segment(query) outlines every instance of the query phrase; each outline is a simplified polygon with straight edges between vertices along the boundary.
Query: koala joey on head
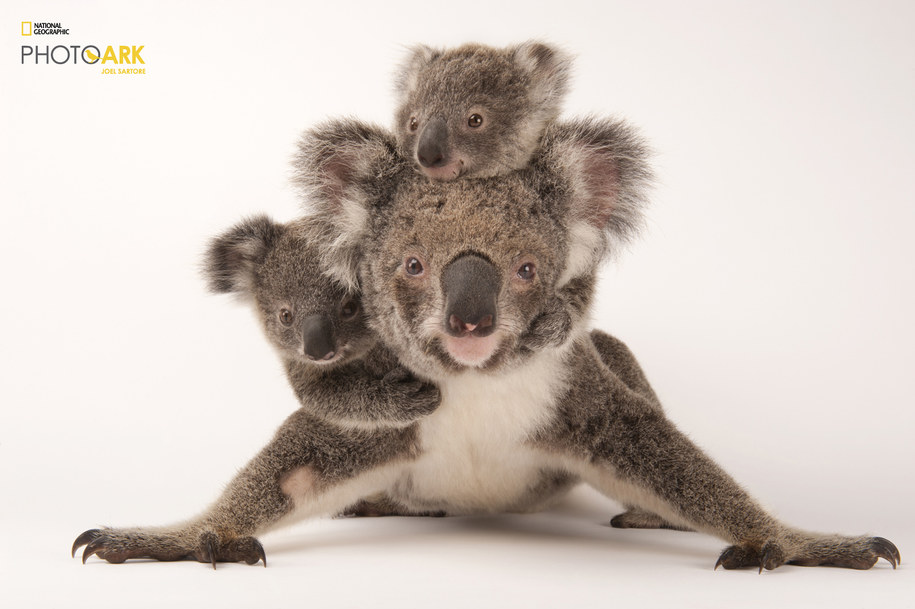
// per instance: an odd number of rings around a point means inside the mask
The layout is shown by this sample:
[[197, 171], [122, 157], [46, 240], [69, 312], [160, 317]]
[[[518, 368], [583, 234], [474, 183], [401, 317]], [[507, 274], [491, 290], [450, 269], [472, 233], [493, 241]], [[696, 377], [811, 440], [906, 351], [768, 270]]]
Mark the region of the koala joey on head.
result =
[[260, 319], [267, 338], [283, 360], [289, 380], [304, 407], [332, 420], [354, 424], [404, 424], [429, 413], [438, 405], [439, 395], [435, 387], [417, 380], [403, 368], [367, 327], [359, 296], [324, 274], [315, 242], [314, 223], [307, 218], [283, 224], [262, 215], [246, 219], [212, 239], [205, 257], [204, 273], [213, 292], [237, 294], [252, 306]]
[[463, 177], [487, 177], [501, 175], [525, 166], [536, 149], [547, 125], [557, 117], [567, 86], [572, 60], [559, 49], [543, 43], [532, 41], [504, 48], [495, 48], [477, 44], [469, 44], [450, 49], [436, 49], [422, 45], [413, 47], [401, 67], [396, 79], [396, 91], [399, 101], [395, 122], [395, 134], [401, 154], [414, 162], [420, 171], [431, 179], [447, 181]]

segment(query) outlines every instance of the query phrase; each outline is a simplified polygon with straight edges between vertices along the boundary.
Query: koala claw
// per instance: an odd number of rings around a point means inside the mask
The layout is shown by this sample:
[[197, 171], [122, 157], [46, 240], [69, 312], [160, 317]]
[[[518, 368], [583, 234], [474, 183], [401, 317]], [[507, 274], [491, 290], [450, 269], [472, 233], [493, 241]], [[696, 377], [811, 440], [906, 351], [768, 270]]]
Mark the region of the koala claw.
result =
[[[101, 536], [101, 531], [98, 529], [90, 529], [78, 536], [74, 542], [71, 549], [71, 558], [75, 556], [77, 550], [84, 545], [86, 545], [93, 541], [97, 538]], [[85, 556], [83, 562], [85, 563]]]
[[761, 574], [763, 569], [770, 570], [777, 568], [786, 562], [786, 557], [784, 552], [780, 546], [773, 542], [768, 542], [763, 546], [759, 560], [759, 573]]
[[883, 558], [889, 562], [895, 570], [898, 564], [901, 564], [901, 555], [897, 547], [893, 543], [886, 539], [881, 537], [874, 537], [871, 542], [871, 549], [878, 558]]

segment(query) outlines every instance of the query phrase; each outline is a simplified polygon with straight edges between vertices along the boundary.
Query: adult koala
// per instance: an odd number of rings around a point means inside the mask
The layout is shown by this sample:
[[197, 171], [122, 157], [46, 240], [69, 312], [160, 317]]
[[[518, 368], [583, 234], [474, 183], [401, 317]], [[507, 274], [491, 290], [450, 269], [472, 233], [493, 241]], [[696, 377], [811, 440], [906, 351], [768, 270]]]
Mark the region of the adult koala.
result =
[[407, 511], [451, 514], [534, 510], [581, 480], [643, 512], [651, 522], [704, 531], [732, 542], [717, 562], [726, 568], [774, 568], [784, 563], [869, 568], [881, 557], [896, 566], [899, 550], [885, 538], [820, 535], [789, 528], [765, 512], [738, 485], [669, 422], [626, 347], [601, 334], [593, 339], [581, 323], [574, 325], [566, 342], [538, 350], [524, 349], [522, 336], [551, 305], [559, 289], [576, 291], [583, 307], [590, 301], [595, 269], [613, 243], [639, 222], [640, 187], [648, 177], [642, 145], [625, 126], [612, 122], [587, 120], [550, 126], [530, 166], [505, 176], [431, 184], [398, 155], [391, 135], [381, 129], [350, 121], [327, 124], [307, 134], [301, 146], [299, 179], [311, 192], [327, 265], [339, 278], [361, 288], [369, 324], [413, 374], [439, 386], [442, 400], [435, 412], [413, 422], [348, 426], [324, 419], [305, 407], [288, 418], [271, 442], [242, 470], [208, 512], [174, 527], [147, 529], [92, 529], [73, 544], [114, 563], [137, 557], [258, 562], [266, 557], [254, 536], [290, 517], [338, 513], [358, 501], [383, 495]]
[[896, 566], [899, 551], [884, 538], [825, 536], [789, 528], [764, 511], [745, 491], [669, 422], [631, 355], [620, 343], [610, 348], [600, 335], [593, 340], [581, 323], [563, 345], [533, 353], [521, 348], [521, 336], [550, 304], [557, 290], [569, 290], [573, 281], [583, 307], [589, 303], [597, 266], [614, 244], [639, 224], [644, 185], [650, 176], [644, 147], [630, 129], [618, 122], [586, 119], [550, 125], [530, 166], [503, 177], [433, 184], [407, 170], [388, 133], [354, 122], [333, 122], [306, 135], [302, 145], [300, 181], [310, 190], [317, 214], [327, 225], [327, 261], [344, 278], [360, 283], [372, 327], [414, 374], [441, 387], [442, 403], [434, 413], [417, 424], [417, 455], [392, 475], [385, 490], [394, 500], [414, 510], [443, 510], [449, 514], [535, 509], [580, 480], [633, 507], [653, 525], [690, 528], [716, 535], [734, 544], [717, 561], [726, 568], [753, 567], [772, 569], [785, 563], [870, 568], [881, 556]]

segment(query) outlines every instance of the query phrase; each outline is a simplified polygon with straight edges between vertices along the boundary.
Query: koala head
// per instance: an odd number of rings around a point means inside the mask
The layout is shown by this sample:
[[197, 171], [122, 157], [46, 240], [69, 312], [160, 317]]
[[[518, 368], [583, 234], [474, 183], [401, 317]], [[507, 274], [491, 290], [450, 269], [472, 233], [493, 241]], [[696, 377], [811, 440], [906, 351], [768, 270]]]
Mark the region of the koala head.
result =
[[[521, 335], [543, 311], [554, 292], [573, 279], [595, 275], [599, 262], [638, 226], [650, 173], [645, 162], [646, 148], [630, 129], [618, 122], [589, 119], [551, 126], [529, 167], [500, 177], [432, 183], [386, 152], [384, 132], [366, 138], [367, 130], [348, 144], [339, 134], [354, 131], [348, 122], [327, 125], [304, 136], [299, 177], [311, 176], [312, 205], [328, 225], [324, 236], [335, 243], [357, 240], [361, 243], [358, 270], [370, 324], [406, 365], [431, 376], [473, 368], [488, 371], [504, 369], [528, 356], [519, 347]], [[319, 145], [323, 141], [334, 141], [334, 146]]]
[[375, 342], [366, 324], [359, 297], [323, 273], [311, 223], [308, 219], [283, 224], [262, 215], [246, 219], [213, 239], [205, 256], [204, 272], [211, 290], [220, 293], [233, 293], [250, 303], [258, 314], [268, 338], [283, 358], [324, 366], [338, 363], [361, 355]]
[[571, 60], [556, 48], [536, 41], [500, 49], [472, 43], [445, 51], [423, 46], [414, 47], [400, 69], [397, 79], [398, 108], [396, 112], [395, 133], [401, 154], [414, 162], [416, 167], [429, 178], [446, 181], [463, 176], [487, 177], [503, 174], [526, 165], [536, 147], [547, 124], [557, 116], [568, 82]]

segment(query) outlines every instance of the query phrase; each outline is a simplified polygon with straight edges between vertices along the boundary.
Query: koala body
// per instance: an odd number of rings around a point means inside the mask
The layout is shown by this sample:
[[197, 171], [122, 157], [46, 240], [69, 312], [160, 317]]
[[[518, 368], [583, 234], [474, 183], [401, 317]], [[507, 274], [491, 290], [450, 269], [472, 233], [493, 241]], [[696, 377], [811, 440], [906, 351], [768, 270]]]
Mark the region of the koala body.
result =
[[[77, 538], [73, 549], [86, 544], [83, 560], [94, 554], [115, 563], [131, 558], [265, 561], [263, 550], [253, 536], [292, 517], [335, 513], [358, 500], [382, 494], [411, 509], [469, 513], [537, 509], [580, 480], [660, 521], [713, 534], [731, 543], [715, 566], [774, 568], [786, 563], [869, 568], [881, 557], [896, 565], [900, 554], [893, 544], [880, 537], [822, 535], [794, 529], [776, 520], [668, 421], [639, 369], [622, 344], [576, 326], [567, 341], [535, 352], [522, 348], [524, 331], [549, 307], [557, 287], [573, 278], [590, 278], [611, 244], [637, 221], [644, 162], [636, 140], [625, 126], [607, 121], [583, 121], [549, 128], [535, 159], [525, 168], [500, 177], [431, 184], [391, 149], [389, 136], [366, 126], [340, 125], [322, 128], [306, 137], [301, 177], [310, 181], [323, 254], [342, 252], [337, 270], [358, 275], [368, 324], [408, 370], [441, 388], [441, 405], [427, 416], [399, 427], [350, 428], [302, 409], [293, 414], [209, 510], [185, 524], [157, 529], [92, 529]], [[608, 366], [596, 349], [599, 343], [618, 359]]]

